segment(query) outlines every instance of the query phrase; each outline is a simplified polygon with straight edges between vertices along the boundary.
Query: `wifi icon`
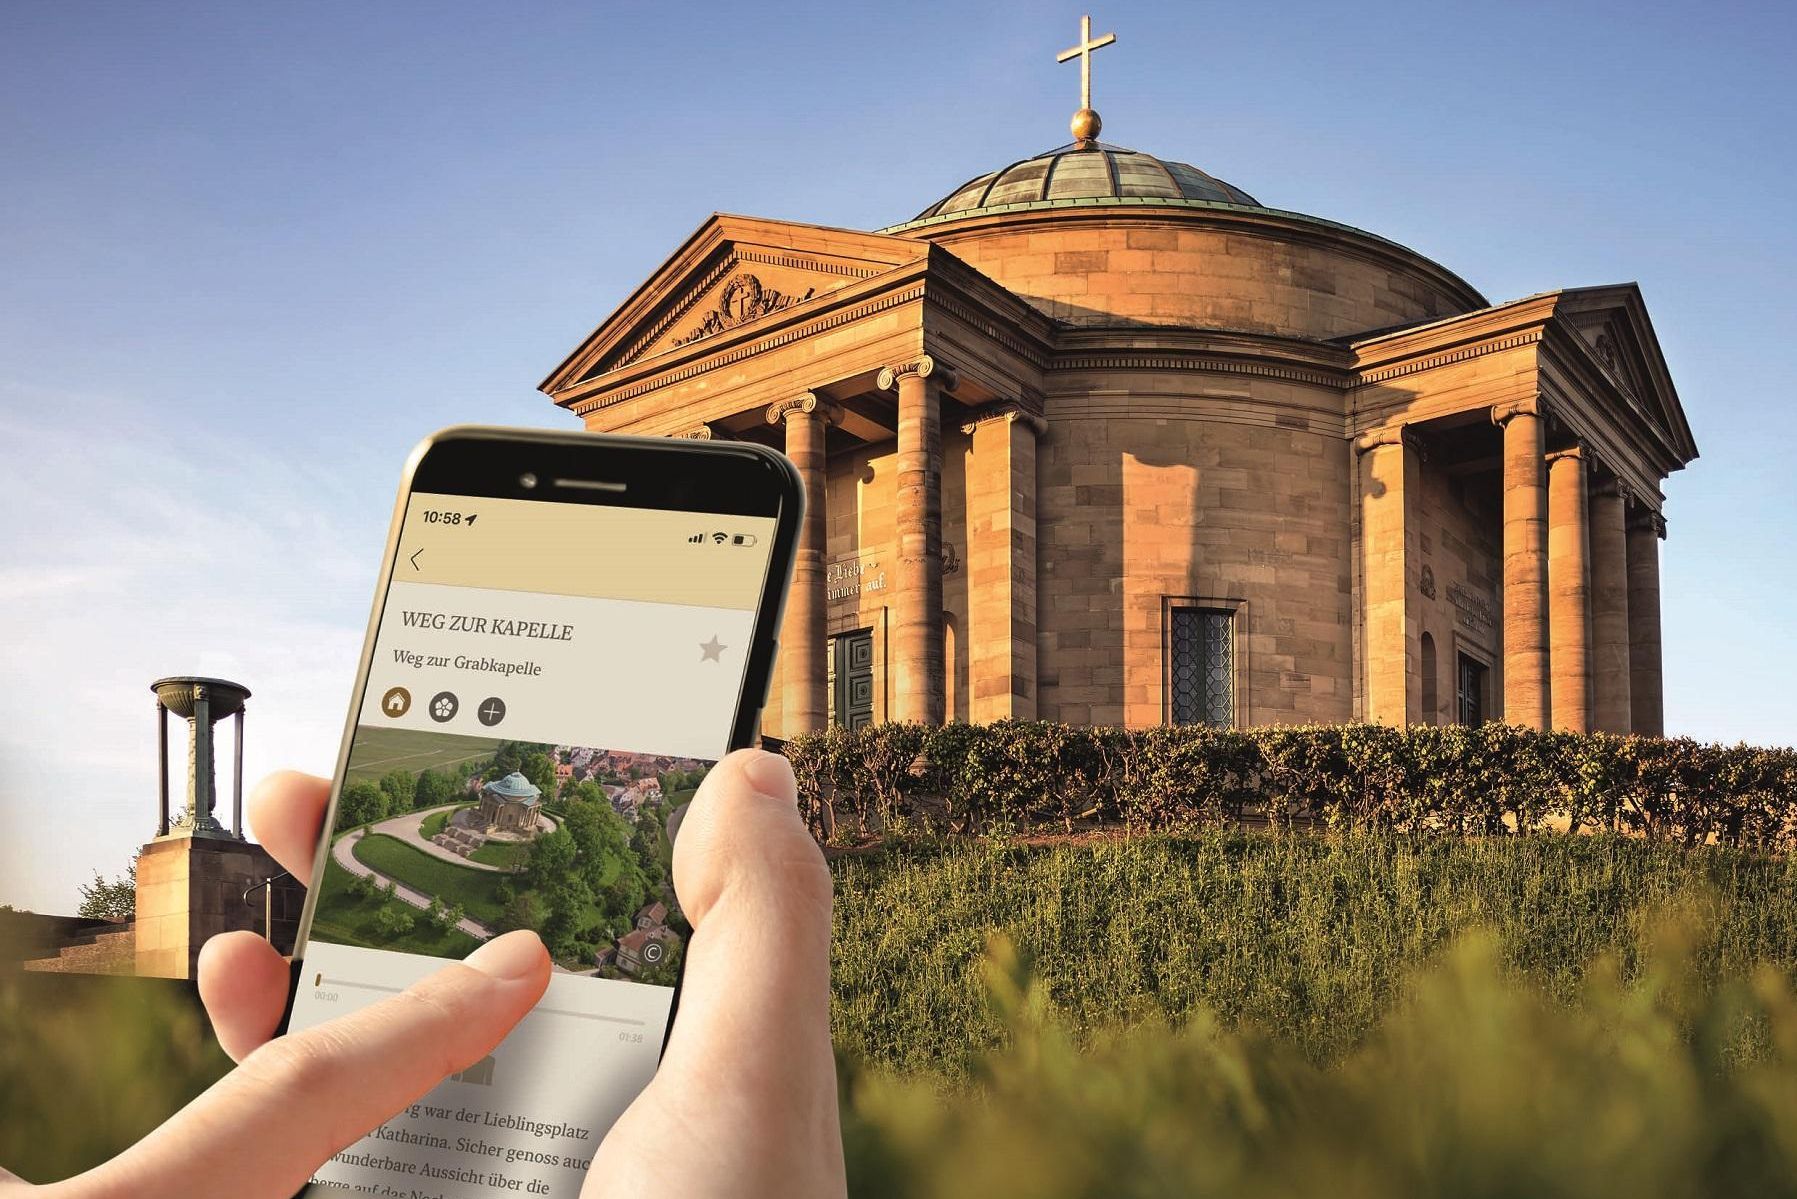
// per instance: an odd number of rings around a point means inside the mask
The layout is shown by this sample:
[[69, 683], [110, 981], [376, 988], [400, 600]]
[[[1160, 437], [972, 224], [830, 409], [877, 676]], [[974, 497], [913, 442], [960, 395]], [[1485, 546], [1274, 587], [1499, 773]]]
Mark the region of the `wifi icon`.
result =
[[728, 535], [723, 532], [715, 532], [711, 534], [712, 541], [717, 544], [722, 544], [728, 539]]

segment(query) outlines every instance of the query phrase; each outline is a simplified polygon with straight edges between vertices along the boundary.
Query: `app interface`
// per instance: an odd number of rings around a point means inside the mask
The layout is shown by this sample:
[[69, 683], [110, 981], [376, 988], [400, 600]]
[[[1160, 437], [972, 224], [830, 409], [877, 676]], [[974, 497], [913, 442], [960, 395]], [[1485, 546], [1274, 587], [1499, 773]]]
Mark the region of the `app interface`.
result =
[[511, 928], [537, 929], [556, 963], [546, 996], [499, 1047], [323, 1166], [305, 1194], [470, 1199], [503, 1193], [576, 1197], [600, 1139], [655, 1072], [688, 929], [671, 886], [669, 821], [728, 747], [775, 530], [775, 519], [418, 493], [410, 497], [327, 847], [290, 1026], [297, 1031], [376, 1002]]

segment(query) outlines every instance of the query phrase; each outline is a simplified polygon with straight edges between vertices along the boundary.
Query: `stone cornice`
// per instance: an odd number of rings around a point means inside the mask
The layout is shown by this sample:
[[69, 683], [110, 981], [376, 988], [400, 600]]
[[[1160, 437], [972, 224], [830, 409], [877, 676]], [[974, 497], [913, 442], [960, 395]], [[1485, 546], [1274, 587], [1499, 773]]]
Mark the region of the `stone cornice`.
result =
[[1106, 370], [1191, 371], [1252, 376], [1340, 389], [1347, 385], [1340, 373], [1315, 370], [1264, 360], [1145, 351], [1120, 350], [1109, 353], [1085, 352], [1057, 354], [1048, 367], [1049, 371]]
[[730, 270], [740, 261], [736, 255], [727, 255], [695, 280], [690, 290], [676, 299], [646, 331], [622, 350], [607, 366], [612, 369], [627, 365], [636, 360], [701, 300], [705, 298]]
[[[714, 344], [694, 343], [705, 347], [684, 364], [646, 373], [636, 383], [595, 387], [590, 395], [566, 397], [557, 401], [579, 415], [631, 399], [861, 319], [924, 299], [922, 280], [912, 278], [910, 285], [856, 302], [840, 303], [834, 309], [812, 314], [792, 314], [787, 322], [735, 341], [726, 336]], [[838, 293], [829, 293], [817, 300], [846, 299]]]
[[1011, 352], [1038, 369], [1042, 369], [1048, 362], [1052, 344], [1050, 337], [1026, 338], [1017, 336], [990, 307], [973, 300], [965, 294], [933, 287], [929, 290], [928, 303], [931, 308], [942, 311], [960, 321], [982, 337]]
[[1361, 384], [1377, 383], [1485, 356], [1539, 343], [1542, 339], [1542, 330], [1534, 329], [1511, 333], [1505, 336], [1461, 344], [1369, 369], [1356, 371], [1356, 381]]

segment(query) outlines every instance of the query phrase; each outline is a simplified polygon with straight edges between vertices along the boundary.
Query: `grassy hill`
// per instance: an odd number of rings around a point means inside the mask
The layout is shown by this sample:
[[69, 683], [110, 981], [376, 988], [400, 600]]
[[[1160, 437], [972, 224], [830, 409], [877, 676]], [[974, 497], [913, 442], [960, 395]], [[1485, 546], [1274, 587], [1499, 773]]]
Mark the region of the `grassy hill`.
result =
[[460, 866], [423, 852], [411, 844], [383, 834], [370, 834], [361, 838], [351, 850], [357, 859], [384, 875], [411, 887], [427, 896], [440, 897], [446, 904], [460, 904], [468, 917], [483, 924], [494, 925], [501, 920], [504, 908], [498, 893], [507, 876]]

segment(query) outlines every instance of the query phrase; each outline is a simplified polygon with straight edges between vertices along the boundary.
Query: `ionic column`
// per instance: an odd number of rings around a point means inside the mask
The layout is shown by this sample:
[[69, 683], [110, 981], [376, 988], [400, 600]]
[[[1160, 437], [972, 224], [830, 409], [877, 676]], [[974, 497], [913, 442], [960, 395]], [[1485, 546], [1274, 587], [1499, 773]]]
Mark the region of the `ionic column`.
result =
[[239, 839], [243, 839], [243, 793], [244, 739], [245, 711], [240, 705], [235, 714], [234, 721], [233, 809], [233, 822], [232, 831]]
[[1417, 492], [1421, 453], [1402, 426], [1370, 432], [1357, 440], [1362, 568], [1364, 720], [1403, 728], [1420, 714], [1420, 687], [1413, 710], [1410, 681], [1418, 665], [1420, 624], [1411, 596], [1411, 564], [1415, 555], [1408, 516], [1408, 498]]
[[156, 837], [166, 836], [170, 833], [169, 758], [168, 735], [168, 711], [158, 696], [156, 704], [159, 763], [159, 813]]
[[811, 392], [769, 406], [766, 419], [771, 424], [785, 424], [785, 453], [797, 469], [803, 485], [806, 505], [797, 544], [792, 585], [786, 606], [781, 637], [780, 660], [782, 694], [781, 735], [788, 736], [822, 729], [827, 721], [827, 701], [825, 561], [827, 531], [825, 431], [834, 418], [834, 407]]
[[945, 674], [941, 559], [940, 390], [954, 387], [952, 373], [928, 356], [881, 370], [877, 381], [882, 390], [898, 387], [896, 532], [895, 617], [892, 633], [893, 713], [897, 720], [941, 724], [945, 713]]
[[1590, 622], [1589, 539], [1587, 521], [1585, 461], [1582, 449], [1574, 448], [1548, 454], [1548, 557], [1550, 690], [1553, 728], [1582, 733], [1591, 730], [1590, 675]]
[[1626, 735], [1632, 729], [1625, 489], [1615, 480], [1592, 487], [1589, 507], [1591, 572], [1593, 727], [1600, 731]]
[[1649, 736], [1664, 736], [1659, 556], [1659, 542], [1665, 532], [1665, 521], [1656, 511], [1638, 510], [1627, 526], [1628, 609], [1632, 732]]
[[985, 723], [1005, 718], [1032, 719], [1037, 716], [1036, 471], [1037, 439], [1048, 430], [1042, 417], [1014, 402], [983, 409], [961, 428], [973, 441], [967, 480], [968, 530], [967, 566], [969, 590], [968, 644], [972, 690], [968, 711], [971, 721]]
[[1503, 589], [1504, 721], [1541, 729], [1548, 727], [1550, 712], [1549, 647], [1547, 621], [1547, 492], [1545, 476], [1543, 419], [1533, 402], [1503, 405], [1493, 410], [1492, 419], [1503, 429]]

